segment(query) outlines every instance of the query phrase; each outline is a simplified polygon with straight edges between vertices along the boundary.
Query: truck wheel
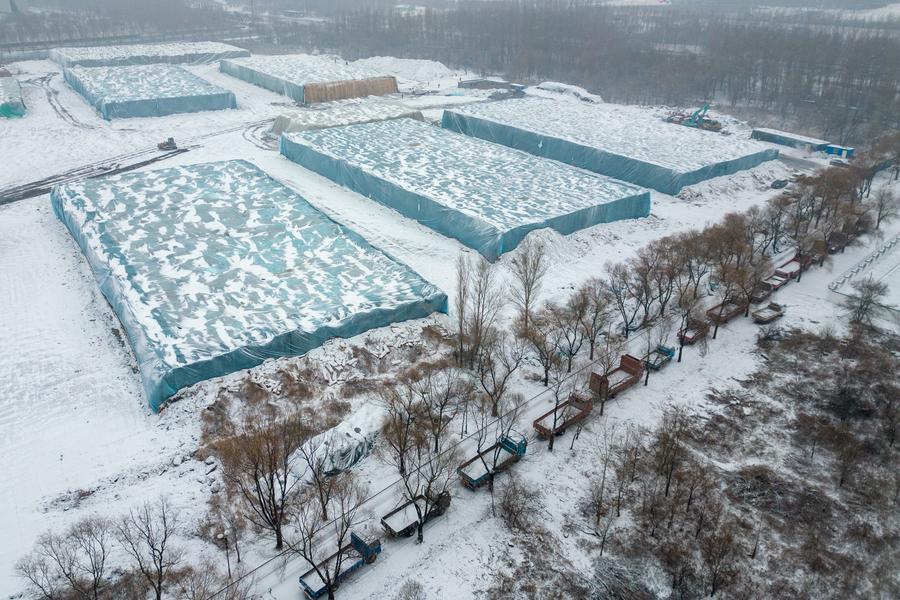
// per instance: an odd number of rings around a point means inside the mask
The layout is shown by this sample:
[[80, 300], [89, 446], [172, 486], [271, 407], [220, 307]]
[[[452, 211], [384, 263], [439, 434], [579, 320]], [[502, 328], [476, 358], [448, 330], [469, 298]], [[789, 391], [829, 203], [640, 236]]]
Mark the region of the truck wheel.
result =
[[364, 559], [366, 564], [370, 564], [374, 563], [377, 557], [377, 554], [373, 552], [373, 553], [368, 556]]

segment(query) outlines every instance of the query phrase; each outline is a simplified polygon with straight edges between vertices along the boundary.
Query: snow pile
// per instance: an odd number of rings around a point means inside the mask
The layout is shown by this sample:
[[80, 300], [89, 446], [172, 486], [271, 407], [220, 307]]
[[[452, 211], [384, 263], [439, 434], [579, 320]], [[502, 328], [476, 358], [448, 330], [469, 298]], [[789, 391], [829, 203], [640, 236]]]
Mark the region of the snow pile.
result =
[[258, 365], [268, 358], [300, 355], [334, 337], [346, 337], [398, 321], [422, 317], [446, 307], [446, 296], [403, 265], [374, 248], [356, 234], [333, 222], [303, 199], [245, 161], [227, 161], [85, 180], [55, 188], [51, 196], [54, 210], [82, 248], [103, 292], [113, 307], [128, 336], [137, 359], [150, 406], [156, 409], [179, 389], [202, 380]]
[[673, 195], [686, 185], [752, 168], [763, 162], [777, 158], [778, 152], [749, 139], [721, 135], [666, 123], [653, 112], [641, 107], [607, 104], [590, 105], [579, 102], [566, 102], [533, 97], [481, 104], [445, 111], [442, 126], [452, 130], [504, 144], [541, 156], [561, 161]]
[[[295, 54], [275, 56], [257, 56], [220, 61], [220, 70], [224, 73], [287, 96], [297, 102], [304, 103], [397, 93], [396, 78], [387, 74], [352, 64], [336, 56], [321, 55]], [[306, 88], [314, 86], [320, 89], [329, 86], [333, 88], [342, 87], [326, 97], [312, 96]]]
[[158, 116], [180, 113], [237, 108], [236, 99], [232, 92], [211, 84], [181, 67], [163, 64], [128, 66], [80, 68], [67, 69], [64, 73], [66, 82], [96, 108], [104, 119]]
[[158, 63], [178, 63], [201, 64], [223, 59], [250, 56], [249, 51], [227, 44], [216, 42], [182, 42], [177, 43], [143, 44], [116, 46], [76, 47], [57, 48], [50, 51], [49, 58], [65, 69], [76, 66], [99, 66], [132, 65]]
[[378, 121], [405, 117], [423, 120], [421, 112], [397, 104], [377, 101], [374, 97], [367, 99], [350, 99], [320, 104], [312, 108], [303, 108], [280, 115], [275, 121], [272, 127], [272, 134], [279, 135], [285, 132], [303, 131], [345, 125]]
[[11, 77], [0, 77], [0, 118], [11, 118], [25, 116], [26, 108], [22, 97], [21, 88], [16, 78]]
[[536, 88], [542, 90], [571, 96], [586, 103], [595, 104], [603, 103], [603, 99], [598, 95], [593, 94], [581, 87], [557, 82], [542, 82]]
[[436, 80], [455, 77], [457, 73], [440, 62], [422, 59], [402, 59], [391, 57], [378, 56], [354, 61], [352, 65], [368, 70], [392, 75], [402, 80], [423, 83]]
[[285, 134], [282, 138], [282, 153], [290, 159], [356, 191], [389, 206], [414, 219], [477, 250], [491, 260], [516, 247], [529, 231], [549, 227], [566, 234], [600, 223], [646, 216], [650, 206], [649, 191], [556, 162], [543, 160], [506, 147], [463, 136], [410, 119], [400, 119], [313, 131]]

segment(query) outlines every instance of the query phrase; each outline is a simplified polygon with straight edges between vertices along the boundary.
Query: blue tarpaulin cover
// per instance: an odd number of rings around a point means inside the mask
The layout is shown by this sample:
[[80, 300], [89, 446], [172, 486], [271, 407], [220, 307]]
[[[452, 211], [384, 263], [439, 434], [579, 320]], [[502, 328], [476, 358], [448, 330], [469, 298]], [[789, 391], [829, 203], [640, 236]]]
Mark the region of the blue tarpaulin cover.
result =
[[202, 64], [224, 59], [250, 56], [250, 51], [223, 43], [208, 42], [184, 42], [149, 44], [137, 44], [113, 46], [79, 47], [56, 48], [50, 51], [49, 58], [60, 65], [64, 70], [76, 66], [86, 67], [135, 65], [161, 63], [180, 64]]
[[173, 114], [237, 108], [236, 100], [233, 93], [208, 82], [180, 67], [166, 64], [149, 65], [78, 68], [67, 69], [63, 74], [67, 83], [93, 105], [104, 119], [140, 117], [155, 117]]
[[644, 108], [609, 104], [595, 104], [532, 97], [479, 104], [444, 111], [442, 125], [447, 129], [505, 145], [673, 195], [678, 193], [682, 187], [751, 168], [778, 157], [778, 152], [754, 141], [663, 122], [659, 116]]
[[83, 251], [104, 296], [108, 299], [126, 332], [136, 357], [149, 403], [155, 409], [180, 389], [203, 380], [258, 365], [268, 358], [301, 355], [335, 337], [349, 337], [377, 327], [446, 310], [447, 296], [401, 263], [367, 243], [363, 238], [327, 217], [295, 193], [246, 161], [227, 161], [88, 179], [55, 187], [51, 194], [53, 208]]
[[409, 118], [309, 131], [286, 133], [281, 137], [281, 151], [287, 158], [383, 204], [443, 234], [458, 240], [492, 260], [515, 248], [530, 231], [549, 227], [566, 234], [601, 223], [647, 216], [650, 209], [650, 194], [647, 190], [557, 162], [542, 159], [496, 144], [461, 135]]
[[25, 116], [26, 108], [22, 97], [20, 85], [16, 79], [12, 77], [0, 77], [0, 117], [5, 118], [13, 118]]

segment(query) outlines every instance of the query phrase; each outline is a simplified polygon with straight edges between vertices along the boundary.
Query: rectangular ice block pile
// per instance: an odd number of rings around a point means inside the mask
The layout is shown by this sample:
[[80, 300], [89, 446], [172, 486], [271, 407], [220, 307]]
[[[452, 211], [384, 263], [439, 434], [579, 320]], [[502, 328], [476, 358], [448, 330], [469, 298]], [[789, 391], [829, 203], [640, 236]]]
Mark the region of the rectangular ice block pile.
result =
[[13, 76], [0, 77], [0, 118], [12, 118], [25, 116], [26, 108], [22, 96], [20, 84]]
[[126, 332], [138, 363], [149, 404], [156, 410], [178, 390], [197, 382], [257, 365], [269, 358], [301, 355], [335, 337], [349, 337], [374, 328], [446, 310], [446, 295], [405, 266], [367, 243], [363, 238], [327, 217], [289, 189], [246, 161], [227, 161], [88, 179], [55, 187], [50, 195], [53, 208], [83, 251], [104, 296], [108, 299]]
[[379, 96], [398, 92], [397, 82], [394, 77], [352, 65], [336, 56], [297, 55], [257, 56], [220, 61], [220, 71], [264, 88], [289, 97], [296, 102], [306, 104], [369, 96]]
[[236, 100], [233, 93], [208, 82], [180, 67], [166, 64], [128, 66], [77, 68], [67, 69], [64, 73], [65, 81], [92, 105], [104, 119], [142, 117], [158, 117], [172, 114], [237, 108]]
[[645, 108], [610, 104], [594, 104], [533, 97], [479, 104], [444, 111], [442, 125], [447, 129], [505, 145], [673, 195], [678, 193], [682, 187], [751, 168], [778, 157], [778, 152], [754, 141], [736, 136], [729, 136], [669, 123]]
[[224, 59], [250, 56], [250, 51], [220, 42], [180, 42], [176, 43], [140, 44], [110, 46], [56, 48], [50, 51], [49, 58], [65, 69], [77, 66], [85, 67], [135, 65], [159, 63], [184, 64], [202, 64]]
[[302, 131], [400, 118], [413, 118], [419, 120], [425, 120], [421, 112], [402, 105], [371, 98], [349, 99], [325, 103], [310, 107], [299, 108], [285, 113], [276, 118], [271, 130], [273, 134], [280, 136], [284, 132]]
[[531, 230], [550, 227], [565, 235], [601, 223], [648, 216], [650, 208], [650, 192], [639, 187], [478, 139], [461, 135], [410, 118], [283, 134], [280, 150], [287, 158], [357, 192], [384, 204], [440, 233], [456, 239], [492, 260], [515, 248]]

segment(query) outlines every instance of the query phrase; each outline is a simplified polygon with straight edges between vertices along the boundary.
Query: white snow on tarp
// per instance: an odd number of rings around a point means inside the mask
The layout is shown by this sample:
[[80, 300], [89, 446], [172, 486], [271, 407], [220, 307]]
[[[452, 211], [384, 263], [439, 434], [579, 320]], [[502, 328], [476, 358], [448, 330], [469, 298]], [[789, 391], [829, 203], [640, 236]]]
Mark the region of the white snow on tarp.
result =
[[592, 105], [539, 98], [523, 98], [468, 106], [454, 110], [463, 114], [511, 124], [533, 131], [562, 138], [682, 172], [692, 171], [723, 160], [738, 158], [757, 152], [764, 151], [767, 147], [755, 141], [717, 134], [667, 123], [647, 108], [615, 104], [600, 104]]
[[582, 101], [595, 104], [603, 103], [602, 97], [591, 93], [581, 87], [557, 82], [548, 81], [538, 85], [537, 88], [541, 90], [572, 96]]
[[400, 119], [304, 132], [283, 134], [282, 153], [290, 159], [397, 210], [444, 234], [458, 239], [492, 260], [515, 247], [530, 230], [551, 227], [564, 234], [600, 223], [646, 215], [649, 211], [649, 192], [641, 188], [553, 161], [549, 161], [500, 145], [461, 135], [410, 119]]
[[81, 247], [103, 291], [125, 329], [135, 353], [150, 404], [154, 409], [179, 389], [203, 380], [260, 364], [267, 358], [300, 355], [334, 337], [348, 337], [373, 328], [446, 309], [446, 296], [402, 264], [374, 248], [353, 232], [334, 222], [297, 195], [245, 161], [227, 161], [91, 179], [56, 187], [51, 195], [54, 210]]
[[181, 42], [176, 43], [142, 44], [111, 46], [79, 47], [69, 47], [57, 48], [50, 51], [49, 58], [59, 64], [65, 69], [76, 66], [104, 66], [161, 63], [177, 63], [198, 64], [211, 62], [222, 59], [249, 56], [249, 51], [227, 44], [216, 42]]
[[131, 117], [163, 116], [170, 114], [237, 108], [236, 99], [232, 92], [210, 83], [181, 67], [167, 64], [77, 68], [67, 69], [64, 74], [66, 82], [96, 108], [104, 119]]
[[272, 134], [279, 135], [285, 132], [304, 131], [360, 123], [364, 123], [399, 118], [412, 118], [418, 120], [425, 120], [420, 112], [398, 104], [378, 101], [372, 97], [363, 99], [350, 99], [318, 104], [314, 107], [291, 110], [277, 117], [272, 127]]

